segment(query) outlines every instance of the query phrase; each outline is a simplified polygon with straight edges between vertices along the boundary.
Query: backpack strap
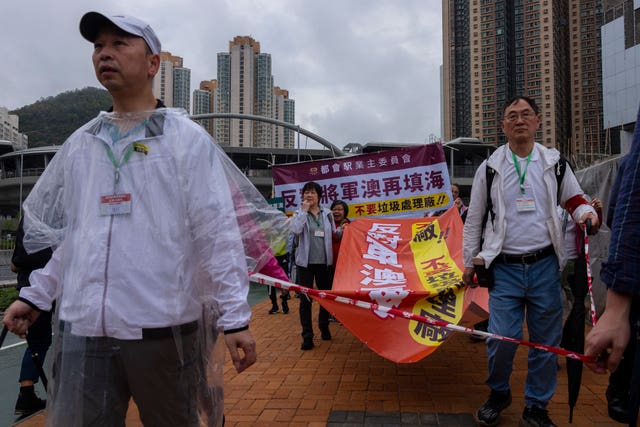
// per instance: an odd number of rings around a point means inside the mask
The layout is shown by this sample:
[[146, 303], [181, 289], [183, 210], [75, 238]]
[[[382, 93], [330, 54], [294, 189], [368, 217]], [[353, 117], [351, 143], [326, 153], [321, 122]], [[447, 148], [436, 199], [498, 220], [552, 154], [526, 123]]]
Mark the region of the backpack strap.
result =
[[485, 173], [486, 171], [486, 186], [487, 206], [483, 218], [482, 226], [484, 230], [489, 214], [491, 215], [491, 221], [493, 224], [495, 217], [495, 213], [493, 209], [493, 204], [491, 194], [491, 189], [496, 170], [490, 167], [487, 163]]
[[559, 160], [555, 166], [555, 172], [557, 184], [557, 197], [556, 201], [558, 205], [560, 204], [561, 188], [562, 181], [564, 177], [568, 163], [565, 157], [561, 155]]
[[[496, 171], [488, 165], [486, 165], [486, 184], [487, 206], [482, 223], [484, 229], [489, 215], [491, 215], [491, 222], [493, 223], [495, 219], [495, 213], [493, 209], [493, 203], [491, 195], [491, 188]], [[568, 162], [564, 156], [560, 156], [559, 160], [554, 167], [557, 184], [557, 204], [560, 204], [561, 186], [566, 170]]]

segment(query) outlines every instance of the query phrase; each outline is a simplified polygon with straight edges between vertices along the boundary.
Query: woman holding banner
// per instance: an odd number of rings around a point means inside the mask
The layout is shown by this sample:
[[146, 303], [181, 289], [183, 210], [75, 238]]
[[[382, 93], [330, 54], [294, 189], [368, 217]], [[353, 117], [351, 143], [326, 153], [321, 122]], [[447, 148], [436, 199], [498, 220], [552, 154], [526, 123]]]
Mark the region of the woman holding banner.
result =
[[[317, 182], [307, 182], [302, 189], [302, 199], [301, 208], [294, 215], [291, 222], [291, 229], [298, 241], [295, 259], [297, 270], [297, 283], [302, 286], [313, 288], [314, 278], [318, 290], [331, 290], [331, 267], [333, 263], [332, 235], [336, 228], [331, 211], [320, 207], [319, 202], [322, 195], [322, 188]], [[311, 299], [306, 295], [301, 295], [299, 310], [303, 342], [300, 350], [309, 350], [314, 347], [313, 338], [314, 336], [311, 317]], [[331, 335], [329, 328], [329, 312], [320, 306], [318, 322], [322, 340], [331, 340]]]

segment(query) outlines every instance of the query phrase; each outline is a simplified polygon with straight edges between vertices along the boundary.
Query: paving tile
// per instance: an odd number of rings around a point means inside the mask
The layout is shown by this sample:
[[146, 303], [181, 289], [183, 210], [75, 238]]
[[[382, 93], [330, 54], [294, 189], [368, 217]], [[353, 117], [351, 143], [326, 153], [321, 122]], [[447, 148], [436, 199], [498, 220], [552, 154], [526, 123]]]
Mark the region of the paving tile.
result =
[[[455, 334], [433, 354], [417, 363], [396, 364], [377, 356], [342, 326], [331, 326], [333, 340], [327, 341], [315, 340], [316, 347], [310, 351], [300, 351], [300, 326], [297, 314], [297, 299], [291, 302], [292, 315], [267, 315], [270, 301], [266, 300], [255, 305], [251, 328], [257, 343], [258, 361], [244, 373], [236, 374], [227, 355], [224, 372], [226, 427], [263, 426], [284, 426], [301, 427], [398, 426], [465, 427], [474, 425], [472, 415], [488, 396], [488, 390], [484, 382], [486, 378], [486, 351], [484, 343], [472, 343], [464, 334]], [[567, 386], [565, 362], [560, 358], [557, 390], [549, 405], [550, 415], [559, 427], [614, 427], [619, 425], [608, 418], [604, 396], [608, 377], [596, 375], [585, 369], [573, 424], [568, 424]], [[528, 348], [518, 348], [512, 378], [513, 404], [502, 413], [501, 425], [508, 426], [518, 425], [524, 404], [523, 398]], [[127, 427], [142, 427], [133, 404], [127, 419]], [[40, 415], [22, 423], [18, 427], [40, 427], [44, 425], [44, 417]], [[317, 317], [318, 304], [313, 304], [314, 322]]]

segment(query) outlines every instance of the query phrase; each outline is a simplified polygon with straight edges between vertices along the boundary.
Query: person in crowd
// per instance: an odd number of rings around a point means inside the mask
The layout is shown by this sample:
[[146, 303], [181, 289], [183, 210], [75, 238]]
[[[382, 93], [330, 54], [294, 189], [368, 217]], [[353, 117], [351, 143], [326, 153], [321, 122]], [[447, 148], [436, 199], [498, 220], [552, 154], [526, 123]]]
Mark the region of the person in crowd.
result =
[[336, 229], [334, 233], [332, 233], [332, 246], [334, 263], [337, 261], [340, 247], [340, 244], [345, 227], [350, 223], [348, 216], [348, 206], [343, 200], [336, 200], [332, 202], [330, 209], [332, 213]]
[[[291, 229], [298, 241], [295, 258], [297, 281], [299, 285], [312, 288], [315, 280], [316, 287], [321, 290], [331, 290], [331, 270], [333, 262], [332, 236], [336, 228], [331, 210], [321, 207], [319, 203], [322, 196], [322, 187], [317, 183], [312, 181], [306, 183], [303, 187], [301, 208], [294, 213], [291, 222]], [[300, 295], [300, 303], [299, 310], [303, 341], [300, 350], [311, 350], [314, 346], [313, 339], [314, 335], [311, 317], [311, 299], [306, 295]], [[323, 340], [328, 340], [332, 338], [329, 327], [329, 312], [320, 306], [318, 325]]]
[[[615, 370], [610, 373], [608, 384], [605, 395], [607, 400], [607, 406], [609, 418], [621, 423], [628, 423], [630, 418], [630, 393], [634, 358], [637, 346], [637, 340], [630, 339], [624, 351], [623, 356]], [[616, 196], [619, 193], [620, 179], [626, 167], [627, 159], [623, 158], [620, 165], [619, 170], [611, 190], [611, 196], [609, 205], [607, 226], [611, 229], [613, 228], [612, 219], [614, 218], [616, 207], [618, 200]], [[632, 332], [631, 336], [636, 336], [638, 329], [638, 325], [633, 320], [640, 307], [637, 302], [632, 305], [635, 314], [629, 318]]]
[[[464, 203], [460, 195], [460, 190], [458, 184], [451, 184], [451, 190], [454, 202], [454, 204], [458, 210], [460, 216], [463, 223], [466, 222], [468, 207], [464, 205]], [[488, 329], [488, 318], [473, 325], [473, 329], [480, 331], [486, 332]], [[479, 334], [470, 334], [469, 337], [470, 341], [475, 342], [473, 343], [481, 342], [486, 340], [486, 336]]]
[[24, 203], [24, 246], [29, 252], [50, 246], [56, 249], [45, 268], [31, 272], [30, 287], [21, 288], [19, 299], [6, 310], [2, 323], [11, 331], [22, 337], [42, 312], [50, 311], [55, 298], [58, 312], [53, 379], [47, 405], [48, 424], [62, 426], [93, 425], [124, 425], [130, 399], [134, 398], [143, 424], [158, 426], [196, 426], [209, 423], [216, 408], [221, 410], [221, 398], [209, 384], [208, 356], [220, 329], [236, 371], [242, 372], [256, 361], [255, 341], [248, 329], [251, 311], [247, 301], [249, 285], [243, 240], [229, 185], [244, 178], [239, 170], [230, 170], [224, 153], [203, 129], [189, 118], [183, 110], [165, 108], [153, 95], [153, 79], [160, 67], [161, 42], [150, 25], [136, 17], [89, 12], [80, 19], [80, 34], [93, 45], [92, 61], [97, 79], [111, 93], [112, 112], [104, 112], [72, 134], [57, 153]]
[[620, 422], [626, 422], [630, 426], [635, 426], [638, 418], [638, 402], [640, 398], [640, 356], [639, 347], [640, 331], [640, 254], [635, 237], [640, 235], [640, 124], [640, 110], [639, 110], [632, 144], [629, 152], [621, 161], [611, 193], [607, 219], [611, 232], [608, 260], [602, 266], [600, 277], [607, 287], [607, 296], [605, 310], [594, 327], [587, 336], [585, 346], [585, 356], [595, 357], [595, 362], [586, 365], [596, 373], [611, 372], [606, 394], [610, 418]]
[[459, 185], [455, 183], [451, 185], [451, 190], [454, 203], [460, 214], [463, 221], [465, 223], [468, 207], [464, 205], [464, 203], [460, 195], [460, 189]]
[[[474, 258], [493, 273], [493, 281], [489, 289], [489, 332], [508, 337], [522, 338], [525, 311], [530, 341], [556, 346], [560, 343], [562, 324], [562, 307], [560, 275], [565, 259], [559, 218], [555, 211], [557, 203], [568, 210], [581, 225], [590, 218], [595, 229], [599, 226], [597, 215], [585, 198], [572, 171], [568, 167], [560, 183], [556, 177], [556, 166], [560, 160], [560, 153], [535, 142], [535, 136], [540, 124], [539, 110], [534, 100], [524, 96], [516, 96], [503, 105], [501, 127], [509, 142], [498, 148], [477, 170], [473, 182], [470, 203], [463, 232], [464, 284], [474, 287]], [[547, 412], [547, 405], [556, 388], [557, 358], [554, 354], [531, 348], [529, 352], [527, 380], [525, 386], [525, 405], [519, 426], [554, 426]], [[499, 423], [500, 413], [512, 403], [510, 379], [517, 344], [488, 338], [487, 344], [489, 376], [486, 382], [490, 390], [489, 399], [476, 411], [476, 422], [482, 426], [493, 426]], [[487, 168], [491, 168], [494, 174], [489, 193], [487, 191]], [[485, 217], [490, 197], [492, 202], [491, 212]]]
[[[336, 228], [335, 232], [332, 235], [332, 243], [334, 264], [331, 270], [331, 277], [332, 289], [335, 276], [335, 266], [336, 268], [341, 243], [344, 230], [350, 222], [348, 215], [348, 206], [343, 200], [334, 200], [332, 203], [330, 208], [333, 215]], [[338, 320], [331, 314], [328, 321], [333, 322], [338, 322]]]
[[[287, 275], [290, 269], [289, 266], [289, 261], [290, 255], [286, 249], [286, 241], [282, 249], [275, 254], [275, 259], [277, 262], [279, 268], [275, 268], [272, 265], [269, 271], [260, 271], [264, 274], [285, 281], [290, 281]], [[277, 288], [273, 286], [269, 286], [269, 297], [273, 306], [268, 312], [269, 315], [280, 312], [277, 300]], [[282, 311], [285, 315], [289, 313], [288, 301], [290, 298], [288, 290], [282, 290], [280, 297], [282, 301]]]
[[[567, 261], [565, 267], [562, 272], [562, 282], [568, 302], [572, 305], [575, 303], [574, 296], [578, 287], [584, 288], [584, 292], [579, 292], [584, 295], [588, 292], [587, 285], [584, 231], [576, 227], [576, 223], [567, 211], [558, 206], [557, 211], [560, 218]], [[603, 219], [602, 210], [602, 201], [596, 197], [590, 198], [590, 205], [595, 209], [601, 224]], [[563, 330], [563, 343], [565, 333]]]
[[[27, 347], [24, 352], [19, 376], [20, 391], [15, 406], [15, 415], [19, 418], [23, 418], [45, 408], [46, 401], [39, 398], [35, 392], [35, 385], [38, 381], [45, 358], [52, 341], [52, 329], [51, 325], [52, 311], [44, 311], [28, 329], [27, 334]], [[23, 227], [23, 222], [21, 218], [16, 235], [16, 242], [11, 261], [11, 270], [17, 274], [17, 287], [18, 291], [24, 287], [30, 286], [29, 276], [32, 271], [44, 267], [51, 257], [52, 251], [50, 247], [32, 254], [26, 252], [23, 245], [24, 232]]]

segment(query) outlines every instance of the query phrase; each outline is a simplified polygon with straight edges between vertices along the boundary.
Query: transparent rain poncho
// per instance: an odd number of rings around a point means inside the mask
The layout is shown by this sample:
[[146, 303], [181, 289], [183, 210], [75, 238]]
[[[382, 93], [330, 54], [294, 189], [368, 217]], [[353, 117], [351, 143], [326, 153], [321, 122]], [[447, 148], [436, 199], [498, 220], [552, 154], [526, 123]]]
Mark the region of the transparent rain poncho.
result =
[[24, 297], [44, 310], [57, 300], [53, 372], [48, 391], [47, 425], [117, 425], [126, 413], [130, 395], [137, 404], [141, 419], [147, 425], [220, 425], [222, 418], [222, 369], [225, 347], [221, 331], [248, 325], [251, 310], [247, 303], [248, 271], [258, 271], [273, 259], [273, 248], [281, 247], [289, 233], [285, 215], [267, 203], [265, 199], [202, 128], [190, 121], [183, 110], [161, 109], [148, 112], [122, 115], [103, 113], [77, 131], [65, 142], [24, 203], [25, 247], [30, 253], [49, 246], [55, 249], [51, 262], [42, 270], [32, 274], [32, 287], [25, 290]]

